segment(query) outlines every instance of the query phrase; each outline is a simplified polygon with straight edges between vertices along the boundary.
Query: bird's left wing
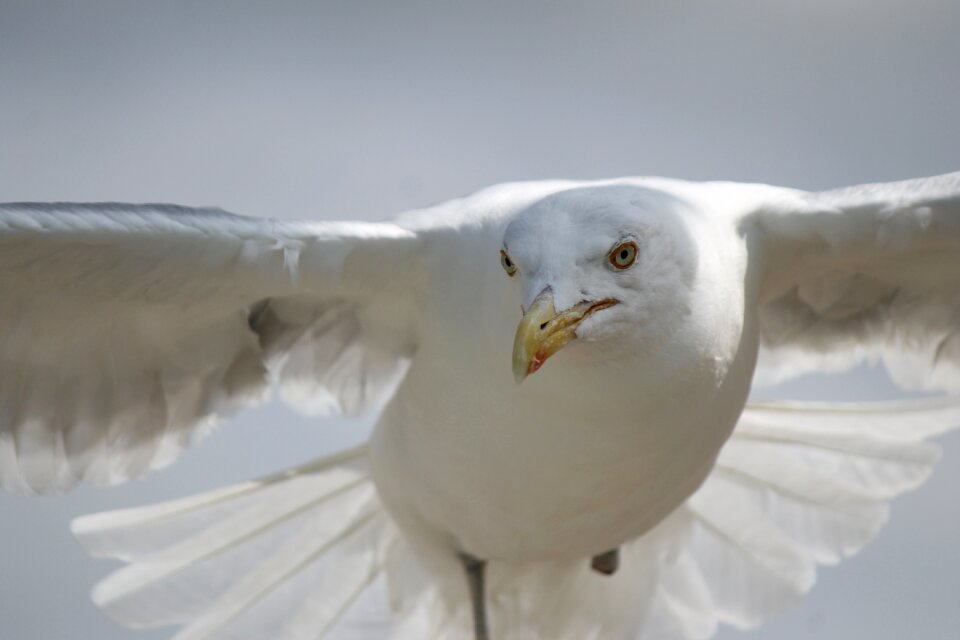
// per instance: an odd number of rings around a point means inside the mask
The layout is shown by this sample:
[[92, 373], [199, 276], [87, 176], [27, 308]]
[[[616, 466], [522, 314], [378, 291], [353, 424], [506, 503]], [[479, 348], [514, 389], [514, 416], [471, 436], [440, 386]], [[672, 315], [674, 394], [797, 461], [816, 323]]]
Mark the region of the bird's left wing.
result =
[[812, 370], [840, 370], [865, 359], [881, 359], [898, 383], [911, 388], [960, 390], [960, 172], [940, 176], [893, 183], [860, 186], [818, 193], [780, 190], [743, 221], [743, 232], [750, 237], [752, 274], [759, 282], [758, 316], [762, 347], [757, 376], [763, 381], [774, 381]]
[[402, 374], [404, 360], [416, 346], [411, 317], [417, 293], [416, 235], [390, 224], [285, 222], [236, 216], [218, 210], [159, 205], [81, 204], [0, 204], [0, 486], [20, 492], [63, 490], [82, 480], [101, 485], [113, 484], [171, 463], [189, 442], [225, 413], [265, 398], [271, 371], [276, 373], [287, 398], [309, 410], [359, 411], [380, 400]]

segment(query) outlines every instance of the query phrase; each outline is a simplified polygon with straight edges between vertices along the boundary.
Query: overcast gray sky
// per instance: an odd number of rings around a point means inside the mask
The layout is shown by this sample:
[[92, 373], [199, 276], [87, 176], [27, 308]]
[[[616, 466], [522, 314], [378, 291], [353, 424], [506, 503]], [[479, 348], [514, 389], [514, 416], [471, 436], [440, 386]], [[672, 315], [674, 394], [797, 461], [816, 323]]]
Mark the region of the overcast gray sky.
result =
[[[725, 2], [288, 2], [0, 1], [0, 200], [166, 201], [221, 206], [238, 213], [286, 217], [383, 219], [407, 207], [429, 204], [505, 180], [561, 177], [590, 178], [646, 174], [768, 182], [810, 189], [934, 174], [960, 169], [960, 4], [953, 0], [729, 0]], [[170, 632], [137, 633], [115, 627], [89, 604], [88, 588], [114, 565], [87, 559], [66, 530], [70, 519], [78, 514], [180, 496], [292, 465], [364, 438], [369, 422], [309, 421], [274, 403], [236, 418], [170, 469], [128, 486], [102, 491], [83, 488], [66, 496], [29, 499], [0, 494], [0, 638], [15, 640], [105, 640], [165, 638]], [[894, 503], [892, 522], [876, 542], [855, 559], [820, 572], [820, 582], [805, 602], [755, 633], [721, 633], [723, 640], [752, 638], [857, 640], [955, 639], [960, 631], [960, 434], [944, 437], [945, 459], [929, 484]], [[788, 397], [838, 399], [889, 398], [898, 393], [878, 371], [863, 369], [848, 376], [802, 380], [779, 390]]]

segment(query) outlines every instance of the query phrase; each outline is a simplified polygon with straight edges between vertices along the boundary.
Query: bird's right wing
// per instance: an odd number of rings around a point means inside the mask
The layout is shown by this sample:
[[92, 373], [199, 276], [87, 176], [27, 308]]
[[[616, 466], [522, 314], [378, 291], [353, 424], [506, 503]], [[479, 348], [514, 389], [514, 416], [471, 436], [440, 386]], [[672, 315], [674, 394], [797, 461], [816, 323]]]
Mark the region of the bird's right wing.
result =
[[287, 399], [306, 410], [357, 413], [388, 394], [417, 343], [413, 323], [419, 278], [416, 235], [391, 224], [286, 222], [237, 216], [216, 210], [160, 205], [0, 204], [0, 486], [22, 492], [63, 490], [82, 480], [101, 485], [113, 484], [172, 462], [184, 447], [222, 414], [264, 398], [274, 373]]

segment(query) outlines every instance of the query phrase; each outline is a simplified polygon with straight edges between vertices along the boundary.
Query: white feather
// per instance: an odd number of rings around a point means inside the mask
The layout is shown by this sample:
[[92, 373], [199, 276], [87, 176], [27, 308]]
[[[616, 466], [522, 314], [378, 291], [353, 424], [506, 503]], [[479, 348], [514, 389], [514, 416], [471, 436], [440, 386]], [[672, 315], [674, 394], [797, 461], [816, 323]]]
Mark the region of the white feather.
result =
[[744, 230], [755, 237], [759, 247], [757, 261], [762, 278], [759, 312], [763, 350], [758, 367], [757, 382], [776, 382], [808, 371], [845, 369], [863, 360], [882, 360], [897, 382], [909, 388], [960, 390], [960, 337], [958, 333], [960, 264], [955, 258], [960, 250], [960, 172], [940, 176], [885, 184], [865, 185], [818, 193], [785, 192], [745, 216]]
[[229, 638], [259, 628], [272, 638], [312, 638], [338, 621], [357, 597], [378, 577], [394, 532], [385, 519], [367, 475], [362, 446], [274, 476], [177, 501], [76, 519], [72, 529], [87, 549], [94, 555], [119, 558], [131, 563], [98, 584], [93, 593], [94, 601], [119, 623], [139, 628], [177, 624], [186, 626], [178, 638]]
[[[749, 629], [795, 601], [813, 586], [816, 565], [834, 563], [859, 551], [885, 524], [889, 499], [923, 481], [937, 459], [936, 449], [923, 439], [960, 421], [957, 403], [922, 402], [893, 405], [760, 405], [748, 407], [703, 487], [671, 516], [644, 536], [624, 546], [619, 571], [609, 578], [591, 572], [586, 558], [574, 561], [489, 565], [489, 607], [494, 630], [511, 638], [676, 640], [709, 638], [721, 623]], [[382, 571], [386, 571], [396, 618], [391, 637], [396, 640], [470, 638], [471, 628], [466, 588], [455, 560], [440, 568], [427, 563], [389, 526], [370, 490], [360, 449], [270, 478], [158, 506], [90, 516], [73, 525], [85, 546], [96, 553], [133, 561], [98, 586], [94, 599], [119, 621], [132, 626], [186, 625], [177, 639], [269, 637], [286, 640], [324, 637]]]
[[[0, 381], [0, 476], [3, 486], [23, 493], [66, 489], [82, 479], [98, 485], [111, 485], [171, 463], [188, 444], [236, 409], [264, 400], [269, 390], [268, 361], [282, 359], [289, 348], [297, 348], [296, 369], [300, 378], [323, 371], [312, 389], [324, 389], [332, 407], [359, 413], [390, 391], [403, 357], [381, 341], [368, 355], [364, 350], [376, 328], [359, 324], [367, 304], [381, 308], [394, 298], [379, 291], [382, 283], [365, 287], [366, 277], [354, 278], [347, 264], [353, 251], [361, 252], [361, 272], [376, 272], [390, 256], [402, 255], [413, 235], [391, 225], [290, 223], [242, 218], [216, 210], [198, 210], [168, 205], [15, 205], [0, 205]], [[392, 296], [407, 295], [412, 284], [400, 270], [388, 268], [381, 279], [392, 286]], [[297, 305], [301, 318], [271, 324], [267, 321]], [[303, 354], [325, 350], [351, 356], [305, 359]], [[335, 323], [326, 320], [323, 309], [343, 308]], [[392, 328], [402, 330], [403, 313], [391, 314]], [[290, 379], [289, 362], [280, 375]]]
[[[67, 487], [80, 478], [107, 485], [169, 462], [221, 413], [262, 398], [272, 369], [288, 399], [312, 411], [358, 411], [387, 402], [369, 449], [372, 487], [356, 454], [181, 503], [81, 521], [76, 529], [91, 550], [133, 561], [98, 587], [94, 597], [111, 615], [129, 626], [181, 625], [180, 640], [268, 637], [298, 640], [332, 630], [383, 572], [398, 620], [394, 638], [469, 637], [470, 617], [459, 552], [487, 559], [493, 634], [515, 638], [706, 638], [722, 623], [752, 627], [800, 597], [814, 583], [816, 568], [858, 551], [882, 527], [890, 498], [923, 482], [938, 454], [925, 439], [956, 425], [960, 409], [943, 403], [913, 407], [744, 406], [760, 346], [782, 374], [880, 357], [903, 383], [960, 390], [960, 338], [956, 337], [960, 236], [960, 173], [925, 180], [815, 194], [763, 186], [645, 179], [504, 185], [401, 218], [396, 225], [322, 225], [245, 220], [220, 212], [147, 205], [16, 205], [0, 208], [0, 477], [6, 486], [28, 491]], [[543, 294], [562, 312], [583, 301], [613, 301], [575, 327], [578, 340], [518, 390], [509, 376], [510, 340], [521, 314]], [[610, 578], [589, 570], [589, 556], [622, 547], [621, 569]], [[634, 265], [621, 270], [607, 258], [627, 238], [638, 249]], [[503, 275], [496, 255], [508, 248], [517, 272]]]

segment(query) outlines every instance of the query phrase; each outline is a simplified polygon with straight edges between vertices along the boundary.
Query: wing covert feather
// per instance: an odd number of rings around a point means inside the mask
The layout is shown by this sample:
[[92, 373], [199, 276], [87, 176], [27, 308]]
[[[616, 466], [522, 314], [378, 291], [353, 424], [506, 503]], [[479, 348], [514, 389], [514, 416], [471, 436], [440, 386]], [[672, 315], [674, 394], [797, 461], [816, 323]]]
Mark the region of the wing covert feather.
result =
[[[298, 375], [315, 375], [323, 389], [325, 367], [337, 371], [336, 384], [329, 384], [327, 408], [360, 411], [373, 401], [412, 342], [404, 313], [395, 313], [393, 325], [378, 324], [375, 337], [363, 318], [365, 306], [412, 292], [411, 270], [403, 267], [416, 236], [391, 224], [286, 222], [242, 217], [217, 210], [161, 205], [107, 204], [16, 204], [0, 206], [0, 485], [25, 493], [65, 489], [82, 480], [101, 485], [114, 484], [171, 463], [186, 446], [222, 416], [267, 397], [272, 369], [283, 380], [289, 349], [321, 345], [334, 356], [299, 364]], [[340, 308], [336, 321], [320, 324], [323, 309]], [[366, 344], [376, 344], [376, 354], [366, 354]], [[357, 250], [365, 254], [362, 262], [351, 257]], [[283, 324], [266, 321], [283, 315]]]
[[774, 382], [809, 371], [845, 369], [863, 360], [881, 360], [897, 382], [909, 388], [960, 390], [960, 172], [935, 177], [884, 184], [858, 186], [819, 193], [783, 192], [784, 198], [768, 204], [746, 219], [760, 235], [755, 263], [760, 273], [759, 317], [762, 350], [758, 370], [758, 381]]

